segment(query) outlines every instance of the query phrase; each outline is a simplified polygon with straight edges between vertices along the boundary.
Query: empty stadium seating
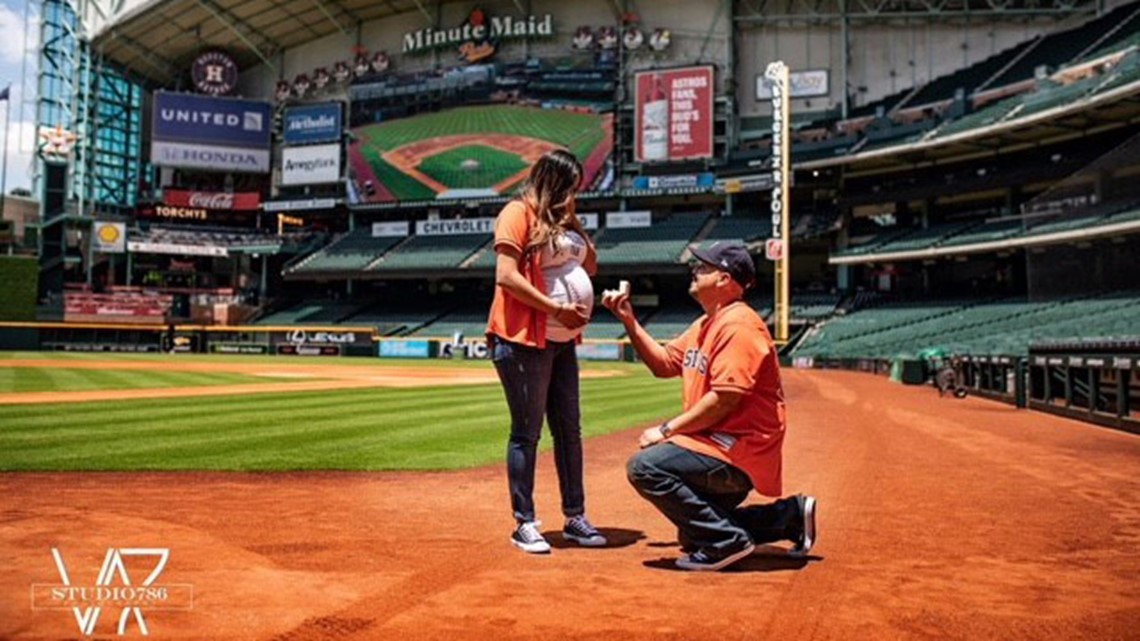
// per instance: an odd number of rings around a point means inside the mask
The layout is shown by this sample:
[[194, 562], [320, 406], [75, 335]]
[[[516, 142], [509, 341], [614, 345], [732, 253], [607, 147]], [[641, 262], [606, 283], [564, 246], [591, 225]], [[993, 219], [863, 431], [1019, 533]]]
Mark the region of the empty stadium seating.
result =
[[378, 335], [389, 336], [406, 335], [433, 321], [441, 315], [441, 311], [428, 303], [417, 305], [407, 301], [382, 301], [373, 304], [358, 312], [347, 319], [347, 324], [375, 327]]
[[160, 295], [138, 290], [124, 290], [105, 293], [79, 292], [68, 291], [64, 293], [64, 321], [69, 322], [102, 322], [152, 324], [164, 322], [170, 311], [173, 296], [169, 295]]
[[460, 332], [467, 338], [482, 337], [486, 330], [490, 300], [485, 305], [477, 306], [465, 306], [442, 315], [435, 319], [429, 324], [412, 331], [409, 335], [451, 338], [456, 332]]
[[290, 271], [300, 273], [335, 271], [351, 271], [360, 270], [403, 241], [405, 237], [373, 237], [369, 228], [358, 228], [326, 247], [291, 267]]
[[694, 214], [675, 214], [670, 217], [654, 220], [652, 227], [636, 228], [607, 228], [595, 236], [600, 264], [610, 265], [675, 263], [709, 217], [705, 212]]
[[1000, 87], [1033, 78], [1037, 67], [1043, 65], [1056, 68], [1070, 62], [1095, 43], [1115, 25], [1127, 19], [1140, 9], [1134, 5], [1123, 5], [1076, 28], [1047, 35], [1015, 63], [989, 83], [988, 87]]
[[369, 271], [378, 271], [457, 268], [466, 259], [491, 240], [491, 234], [462, 234], [460, 235], [420, 235], [408, 237], [406, 241], [383, 256], [382, 260], [369, 267]]
[[1078, 336], [1085, 338], [1118, 338], [1137, 334], [1137, 319], [1140, 309], [1140, 294], [1133, 292], [1108, 294], [1083, 298], [1033, 302], [1017, 299], [986, 302], [978, 301], [945, 301], [887, 305], [837, 317], [812, 330], [796, 351], [797, 355], [839, 358], [887, 358], [902, 354], [914, 354], [926, 348], [936, 347], [955, 353], [1025, 355], [1031, 342], [1049, 339], [1063, 339]]
[[736, 240], [747, 242], [771, 236], [772, 226], [770, 217], [733, 216], [716, 218], [715, 223], [704, 237], [705, 241], [726, 240]]

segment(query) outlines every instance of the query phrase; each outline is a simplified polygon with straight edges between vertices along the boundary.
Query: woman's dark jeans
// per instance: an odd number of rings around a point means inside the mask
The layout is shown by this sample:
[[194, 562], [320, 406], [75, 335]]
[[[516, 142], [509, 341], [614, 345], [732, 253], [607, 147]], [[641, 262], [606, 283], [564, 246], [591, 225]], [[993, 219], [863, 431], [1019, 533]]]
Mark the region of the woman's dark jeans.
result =
[[521, 522], [536, 520], [533, 493], [537, 447], [541, 434], [544, 415], [548, 422], [554, 441], [554, 454], [561, 492], [563, 515], [569, 517], [584, 514], [583, 466], [579, 398], [579, 372], [575, 342], [547, 342], [547, 347], [540, 349], [493, 338], [492, 359], [505, 392], [511, 418], [511, 426], [507, 452], [508, 476], [512, 508], [516, 521]]

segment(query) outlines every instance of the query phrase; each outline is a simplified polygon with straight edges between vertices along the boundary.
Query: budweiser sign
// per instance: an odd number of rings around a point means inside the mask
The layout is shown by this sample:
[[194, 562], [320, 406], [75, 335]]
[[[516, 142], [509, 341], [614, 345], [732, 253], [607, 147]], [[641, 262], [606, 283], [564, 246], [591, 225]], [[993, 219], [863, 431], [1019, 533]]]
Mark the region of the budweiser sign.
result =
[[185, 207], [219, 210], [250, 211], [261, 209], [260, 193], [255, 192], [232, 193], [172, 190], [164, 190], [164, 201], [167, 205]]

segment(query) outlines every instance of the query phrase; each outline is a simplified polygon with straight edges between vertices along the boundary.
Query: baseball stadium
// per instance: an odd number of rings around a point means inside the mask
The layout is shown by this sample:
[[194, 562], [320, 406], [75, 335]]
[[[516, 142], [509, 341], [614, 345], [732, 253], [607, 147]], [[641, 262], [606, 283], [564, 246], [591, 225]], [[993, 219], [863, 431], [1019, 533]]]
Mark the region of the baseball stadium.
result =
[[[418, 0], [5, 0], [4, 39], [22, 43], [19, 65], [0, 57], [6, 125], [0, 200], [0, 473], [0, 639], [370, 640], [403, 639], [930, 639], [1135, 639], [1140, 603], [1140, 307], [1140, 2], [1121, 0], [586, 0], [582, 2]], [[778, 375], [778, 497], [749, 490], [742, 510], [792, 503], [800, 510], [775, 543], [757, 540], [715, 567], [637, 479], [637, 461], [654, 448], [685, 449], [675, 428], [694, 412], [688, 377], [706, 374], [707, 354], [680, 349], [703, 330], [710, 281], [730, 286], [771, 332], [763, 363]], [[595, 546], [571, 535], [565, 413], [550, 399], [534, 465], [534, 518], [518, 516], [514, 462], [516, 407], [495, 309], [511, 296], [506, 221], [535, 167], [564, 149], [580, 162], [573, 236], [598, 259], [587, 285], [535, 288], [558, 312], [533, 312], [542, 325], [584, 308], [580, 341], [564, 343], [579, 391], [582, 477]], [[661, 344], [685, 356], [682, 378], [656, 361]], [[626, 285], [635, 325], [623, 323], [615, 297]], [[518, 543], [523, 524], [546, 546], [541, 553]], [[752, 288], [734, 271], [751, 257]], [[729, 482], [702, 470], [709, 487]]]

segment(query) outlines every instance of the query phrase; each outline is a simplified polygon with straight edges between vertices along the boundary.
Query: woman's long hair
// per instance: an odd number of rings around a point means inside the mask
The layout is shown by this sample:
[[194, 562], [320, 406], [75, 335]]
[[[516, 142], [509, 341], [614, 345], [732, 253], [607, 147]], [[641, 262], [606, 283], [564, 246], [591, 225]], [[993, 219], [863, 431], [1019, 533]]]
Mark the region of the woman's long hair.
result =
[[563, 229], [572, 229], [584, 235], [581, 225], [575, 213], [575, 195], [582, 180], [583, 170], [581, 164], [573, 154], [563, 149], [557, 149], [545, 153], [533, 166], [521, 193], [522, 200], [536, 212], [537, 225], [532, 229], [525, 251], [529, 254], [552, 242]]

